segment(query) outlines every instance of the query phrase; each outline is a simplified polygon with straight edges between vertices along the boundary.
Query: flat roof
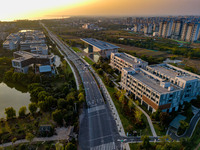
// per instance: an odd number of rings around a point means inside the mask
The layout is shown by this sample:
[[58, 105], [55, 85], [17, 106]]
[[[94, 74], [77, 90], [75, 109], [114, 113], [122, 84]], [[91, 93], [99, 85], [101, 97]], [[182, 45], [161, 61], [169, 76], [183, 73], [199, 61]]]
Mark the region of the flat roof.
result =
[[178, 129], [180, 126], [180, 122], [181, 120], [185, 120], [187, 118], [184, 116], [179, 114], [179, 115], [174, 118], [170, 124], [170, 126], [176, 129]]
[[170, 69], [168, 69], [159, 65], [152, 65], [154, 66], [149, 66], [152, 68], [156, 70], [157, 71], [161, 72], [161, 73], [166, 75], [172, 78], [174, 78], [179, 75], [179, 73], [174, 71]]
[[82, 38], [84, 39], [80, 39], [90, 45], [94, 46], [102, 50], [112, 49], [121, 48], [117, 46], [106, 42], [91, 38]]
[[136, 62], [138, 61], [137, 60], [142, 62], [142, 63], [146, 62], [136, 57], [134, 58], [131, 57], [126, 55], [127, 54], [121, 53], [115, 53], [120, 55], [116, 55], [114, 56], [120, 58], [129, 63], [132, 64], [140, 64]]
[[46, 72], [51, 72], [51, 66], [50, 65], [46, 65], [44, 66], [40, 66], [39, 68], [39, 72], [43, 73]]
[[182, 89], [172, 84], [169, 85], [175, 89], [172, 91], [168, 91], [168, 88], [163, 88], [165, 87], [160, 86], [160, 81], [158, 81], [155, 79], [150, 78], [149, 76], [144, 74], [144, 73], [140, 71], [136, 71], [136, 73], [132, 74], [131, 75], [135, 78], [142, 83], [146, 85], [152, 89], [158, 92], [159, 93], [168, 93], [178, 90]]
[[172, 66], [168, 66], [168, 64], [160, 64], [156, 65], [151, 65], [150, 67], [161, 73], [166, 75], [174, 79], [177, 77], [186, 81], [193, 80], [197, 79], [197, 77], [195, 77], [189, 73], [187, 73], [188, 71], [183, 70], [179, 69], [181, 70], [171, 67]]

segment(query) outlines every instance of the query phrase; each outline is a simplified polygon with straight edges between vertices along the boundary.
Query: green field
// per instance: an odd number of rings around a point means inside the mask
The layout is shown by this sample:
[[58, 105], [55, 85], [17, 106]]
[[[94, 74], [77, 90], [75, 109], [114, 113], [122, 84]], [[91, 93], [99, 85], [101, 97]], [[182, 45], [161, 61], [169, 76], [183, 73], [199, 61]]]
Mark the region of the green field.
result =
[[72, 47], [73, 50], [78, 53], [78, 52], [82, 52], [79, 48], [75, 47]]
[[83, 56], [83, 58], [88, 64], [93, 65], [94, 63], [91, 59], [85, 56]]

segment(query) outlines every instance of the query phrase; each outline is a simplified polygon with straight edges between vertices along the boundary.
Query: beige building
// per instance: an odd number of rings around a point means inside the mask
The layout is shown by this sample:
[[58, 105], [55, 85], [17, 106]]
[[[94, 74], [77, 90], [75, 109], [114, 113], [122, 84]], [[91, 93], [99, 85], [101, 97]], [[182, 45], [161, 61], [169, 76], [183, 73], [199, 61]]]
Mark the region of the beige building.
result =
[[139, 58], [135, 57], [125, 53], [111, 53], [110, 62], [111, 67], [115, 69], [116, 69], [121, 72], [123, 68], [140, 68], [138, 67], [145, 68], [148, 64], [148, 62], [144, 61]]

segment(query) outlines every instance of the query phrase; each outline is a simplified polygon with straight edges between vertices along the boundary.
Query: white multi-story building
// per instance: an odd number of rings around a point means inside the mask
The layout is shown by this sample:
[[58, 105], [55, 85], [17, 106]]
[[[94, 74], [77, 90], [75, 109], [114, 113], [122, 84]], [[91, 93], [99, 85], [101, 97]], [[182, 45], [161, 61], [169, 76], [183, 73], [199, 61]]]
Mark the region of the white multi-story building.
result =
[[44, 55], [48, 55], [48, 46], [45, 44], [40, 44], [38, 45], [32, 45], [30, 46], [31, 50], [31, 53]]
[[16, 50], [17, 49], [19, 44], [18, 41], [10, 40], [6, 40], [5, 42], [4, 40], [3, 47], [5, 49], [12, 50]]
[[31, 50], [31, 45], [34, 46], [34, 45], [45, 44], [45, 41], [43, 40], [28, 40], [24, 41], [21, 41], [20, 44], [20, 49], [23, 50]]
[[121, 72], [123, 68], [129, 68], [127, 67], [134, 68], [140, 68], [138, 67], [145, 68], [148, 64], [148, 62], [144, 61], [139, 58], [135, 57], [125, 53], [111, 53], [110, 59], [110, 63], [111, 67], [116, 69]]
[[146, 106], [149, 111], [154, 112], [159, 109], [165, 112], [177, 111], [178, 109], [181, 98], [182, 89], [178, 86], [166, 81], [166, 80], [159, 77], [141, 68], [135, 68], [137, 69], [129, 68], [123, 68], [122, 71], [121, 78], [121, 82], [120, 82], [122, 89], [126, 90], [129, 94], [131, 94], [136, 97], [134, 98], [139, 100], [142, 105]]
[[146, 67], [147, 71], [148, 71], [157, 76], [160, 78], [164, 79], [169, 82], [182, 88], [183, 90], [181, 96], [181, 103], [182, 105], [184, 101], [191, 101], [192, 99], [196, 99], [197, 95], [200, 95], [200, 76], [196, 74], [190, 72], [168, 64], [157, 64], [159, 65], [154, 65], [148, 66]]

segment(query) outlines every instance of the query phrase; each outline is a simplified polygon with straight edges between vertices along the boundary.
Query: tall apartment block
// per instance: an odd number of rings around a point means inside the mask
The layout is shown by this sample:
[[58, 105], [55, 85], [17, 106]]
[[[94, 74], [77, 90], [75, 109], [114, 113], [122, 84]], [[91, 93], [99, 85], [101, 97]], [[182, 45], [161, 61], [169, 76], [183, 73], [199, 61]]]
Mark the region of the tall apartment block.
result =
[[111, 53], [110, 60], [110, 66], [115, 69], [116, 69], [121, 72], [123, 68], [129, 68], [127, 67], [134, 68], [145, 68], [148, 64], [149, 63], [138, 58], [125, 53]]

